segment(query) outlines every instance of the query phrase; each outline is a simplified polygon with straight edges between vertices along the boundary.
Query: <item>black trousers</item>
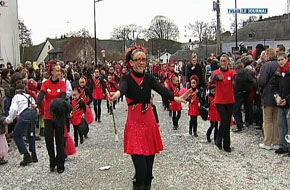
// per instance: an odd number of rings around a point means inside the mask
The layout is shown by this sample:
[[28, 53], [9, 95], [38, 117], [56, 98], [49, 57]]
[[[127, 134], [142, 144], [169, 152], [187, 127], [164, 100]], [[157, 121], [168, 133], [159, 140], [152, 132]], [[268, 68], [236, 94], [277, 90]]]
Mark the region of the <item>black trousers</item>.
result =
[[78, 145], [78, 136], [80, 137], [80, 141], [82, 145], [83, 139], [83, 134], [80, 133], [79, 128], [80, 125], [73, 125], [74, 129], [74, 140], [76, 148]]
[[206, 136], [209, 137], [210, 137], [213, 130], [214, 128], [214, 141], [216, 141], [218, 132], [218, 121], [210, 121], [210, 126], [207, 131]]
[[95, 120], [98, 120], [96, 119], [100, 120], [101, 114], [101, 105], [102, 99], [95, 99], [93, 100], [94, 108], [95, 116]]
[[192, 135], [192, 132], [197, 133], [197, 116], [190, 116], [189, 127], [189, 134]]
[[107, 99], [107, 105], [108, 113], [110, 113], [111, 114], [113, 110], [111, 109], [115, 109], [116, 101], [114, 101], [112, 106], [111, 106], [109, 101]]
[[[45, 119], [44, 122], [45, 126], [44, 133], [47, 151], [49, 156], [50, 166], [55, 166], [55, 165], [60, 168], [64, 167], [65, 158], [64, 135], [64, 128], [65, 120], [49, 120]], [[56, 154], [55, 156], [54, 139], [56, 143]]]
[[152, 172], [155, 155], [146, 156], [142, 155], [131, 155], [132, 160], [135, 168], [135, 174], [133, 184], [137, 186], [150, 185], [153, 178], [153, 176]]
[[[248, 104], [249, 96], [249, 92], [247, 91], [243, 92], [239, 92], [236, 96], [235, 94], [235, 101], [233, 109], [233, 115], [238, 128], [242, 128], [243, 121], [242, 116], [241, 110], [241, 106], [244, 105], [245, 108], [247, 108]], [[248, 109], [245, 109], [247, 117], [249, 115], [249, 111]]]
[[178, 126], [178, 122], [181, 116], [181, 110], [179, 111], [172, 111], [172, 118], [173, 126]]
[[234, 104], [216, 104], [217, 109], [219, 113], [221, 120], [220, 126], [219, 127], [218, 134], [217, 138], [216, 143], [218, 146], [222, 146], [226, 149], [230, 148], [230, 128], [232, 115], [233, 109]]

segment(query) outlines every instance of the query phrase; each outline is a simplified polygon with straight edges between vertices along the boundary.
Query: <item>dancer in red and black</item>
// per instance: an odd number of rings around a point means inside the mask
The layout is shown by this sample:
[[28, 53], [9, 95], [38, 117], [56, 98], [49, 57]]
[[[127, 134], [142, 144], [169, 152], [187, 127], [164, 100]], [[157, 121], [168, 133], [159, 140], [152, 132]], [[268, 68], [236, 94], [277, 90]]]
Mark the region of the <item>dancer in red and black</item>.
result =
[[74, 137], [75, 147], [79, 146], [78, 145], [78, 136], [80, 136], [80, 144], [84, 143], [83, 142], [83, 133], [82, 135], [79, 131], [79, 127], [82, 121], [83, 120], [81, 119], [85, 117], [86, 107], [85, 103], [80, 97], [81, 92], [80, 89], [77, 88], [73, 90], [73, 95], [72, 106], [73, 108], [71, 122], [73, 124], [74, 130]]
[[[87, 86], [88, 79], [87, 78], [84, 74], [79, 80], [79, 86], [80, 94], [80, 98], [85, 102], [86, 106], [86, 112], [92, 112], [90, 107], [89, 106], [93, 100], [92, 95], [90, 92], [89, 88]], [[89, 130], [85, 135], [84, 133], [85, 138], [88, 138], [88, 134]]]
[[220, 117], [218, 111], [216, 107], [215, 100], [215, 91], [216, 85], [214, 84], [209, 83], [209, 91], [210, 89], [208, 101], [209, 101], [209, 115], [210, 127], [208, 129], [206, 134], [207, 140], [210, 144], [211, 140], [211, 138], [210, 138], [213, 128], [214, 130], [214, 142], [216, 142], [218, 130], [218, 124], [220, 120]]
[[97, 68], [95, 70], [95, 76], [93, 80], [94, 82], [93, 95], [92, 93], [94, 106], [95, 116], [95, 121], [101, 122], [100, 117], [101, 119], [101, 105], [102, 99], [106, 98], [105, 97], [106, 87], [106, 85], [104, 80], [100, 74], [100, 70], [101, 69]]
[[[117, 91], [117, 87], [116, 86], [114, 81], [113, 83], [112, 77], [113, 76], [109, 75], [107, 77], [106, 87], [108, 91], [108, 93], [113, 93]], [[107, 101], [107, 105], [108, 113], [111, 114], [112, 114], [112, 112], [113, 110], [111, 109], [115, 109], [116, 103], [116, 101], [113, 101], [113, 105], [111, 107], [108, 99]]]
[[135, 168], [135, 175], [133, 185], [133, 190], [150, 189], [151, 187], [151, 182], [153, 178], [152, 171], [155, 154], [158, 153], [164, 149], [160, 134], [159, 126], [156, 122], [151, 104], [150, 103], [152, 89], [160, 94], [170, 100], [174, 100], [178, 102], [186, 102], [185, 97], [190, 91], [180, 97], [176, 97], [166, 88], [162, 86], [152, 75], [145, 73], [147, 58], [144, 47], [134, 46], [127, 51], [126, 58], [127, 63], [132, 67], [132, 72], [121, 79], [119, 90], [109, 99], [113, 101], [117, 100], [121, 95], [125, 94], [128, 105], [128, 115], [124, 137], [124, 149], [125, 153], [130, 154]]
[[197, 118], [200, 114], [199, 109], [200, 105], [199, 101], [199, 97], [200, 95], [198, 90], [197, 87], [199, 83], [199, 79], [197, 75], [192, 75], [190, 78], [190, 83], [192, 91], [188, 99], [190, 103], [189, 104], [189, 108], [188, 115], [190, 116], [189, 127], [189, 134], [192, 135], [192, 131], [195, 137], [198, 137], [197, 130]]
[[[38, 106], [43, 100], [44, 108], [44, 119], [45, 129], [44, 133], [47, 150], [49, 155], [50, 167], [50, 171], [54, 171], [54, 169], [57, 165], [57, 173], [63, 173], [65, 169], [64, 164], [65, 160], [64, 143], [64, 131], [65, 119], [56, 119], [51, 115], [50, 110], [50, 105], [53, 100], [57, 98], [61, 98], [66, 99], [66, 85], [64, 81], [59, 80], [61, 73], [61, 66], [57, 65], [52, 61], [49, 66], [49, 71], [51, 75], [50, 79], [46, 81], [42, 84], [40, 93], [39, 93], [37, 101]], [[54, 138], [56, 142], [56, 151], [57, 153], [55, 157]]]
[[233, 82], [236, 74], [236, 71], [229, 68], [229, 66], [228, 66], [230, 62], [229, 57], [226, 55], [222, 55], [220, 59], [220, 63], [221, 65], [220, 69], [214, 71], [213, 74], [213, 81], [214, 79], [216, 85], [215, 102], [218, 111], [221, 119], [221, 123], [219, 127], [218, 134], [216, 142], [216, 146], [221, 150], [222, 148], [227, 152], [231, 152], [230, 141], [230, 128], [233, 110], [234, 103], [234, 101], [235, 103]]
[[[181, 116], [181, 113], [182, 107], [181, 103], [173, 101], [170, 101], [170, 107], [169, 107], [172, 112], [172, 118], [173, 126], [173, 130], [177, 130], [179, 126], [178, 122]], [[173, 95], [179, 97], [179, 92], [180, 90], [178, 78], [177, 76], [173, 75], [171, 78], [171, 85], [170, 90], [175, 94]]]

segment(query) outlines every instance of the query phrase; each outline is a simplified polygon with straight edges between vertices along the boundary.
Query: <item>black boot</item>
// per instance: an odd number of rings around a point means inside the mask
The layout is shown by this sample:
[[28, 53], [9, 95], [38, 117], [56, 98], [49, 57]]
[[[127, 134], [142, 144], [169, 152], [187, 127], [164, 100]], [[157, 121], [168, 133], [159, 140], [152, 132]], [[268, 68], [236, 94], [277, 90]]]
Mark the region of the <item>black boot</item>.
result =
[[39, 136], [44, 137], [44, 128], [40, 128], [39, 135]]
[[36, 162], [37, 164], [38, 160], [37, 156], [35, 152], [33, 152], [31, 153], [32, 159], [32, 160], [35, 164]]
[[151, 185], [145, 185], [143, 189], [144, 190], [151, 190]]
[[24, 160], [20, 162], [20, 166], [25, 166], [32, 162], [32, 159], [30, 155], [29, 154], [29, 153], [25, 154], [24, 153], [23, 159]]
[[137, 186], [133, 184], [133, 190], [144, 190], [144, 186]]

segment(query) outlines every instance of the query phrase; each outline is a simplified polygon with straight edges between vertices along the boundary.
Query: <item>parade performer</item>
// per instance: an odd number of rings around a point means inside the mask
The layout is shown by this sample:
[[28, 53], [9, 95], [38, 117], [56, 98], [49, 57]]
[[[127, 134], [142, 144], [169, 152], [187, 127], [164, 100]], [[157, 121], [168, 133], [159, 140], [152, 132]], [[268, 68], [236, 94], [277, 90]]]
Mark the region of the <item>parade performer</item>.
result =
[[93, 97], [94, 108], [95, 114], [95, 121], [101, 122], [100, 117], [101, 119], [101, 105], [102, 99], [106, 98], [105, 97], [106, 87], [104, 79], [101, 77], [100, 73], [100, 69], [98, 68], [96, 68], [94, 73], [95, 75], [94, 79], [93, 80], [94, 84], [92, 97]]
[[199, 79], [197, 75], [192, 75], [190, 78], [190, 83], [192, 91], [188, 99], [189, 101], [189, 108], [188, 115], [190, 116], [189, 127], [189, 135], [192, 135], [192, 131], [194, 135], [196, 137], [198, 137], [197, 130], [197, 117], [200, 115], [199, 108], [200, 107], [199, 98], [200, 95], [198, 90], [197, 87], [199, 83]]
[[75, 147], [79, 146], [78, 145], [78, 136], [80, 136], [80, 142], [82, 145], [83, 141], [83, 133], [82, 135], [79, 131], [79, 125], [81, 124], [82, 120], [82, 118], [84, 118], [86, 110], [86, 106], [84, 102], [80, 97], [80, 89], [77, 88], [73, 90], [73, 95], [72, 106], [73, 108], [71, 122], [74, 128], [74, 137]]
[[211, 140], [211, 138], [210, 138], [213, 128], [214, 130], [214, 142], [216, 142], [218, 130], [218, 124], [220, 120], [220, 117], [217, 109], [215, 103], [215, 91], [216, 85], [214, 84], [210, 84], [209, 82], [209, 91], [210, 89], [208, 101], [209, 101], [209, 115], [210, 127], [208, 129], [206, 134], [207, 140], [210, 144]]
[[[113, 76], [109, 75], [107, 77], [106, 87], [109, 93], [113, 93], [117, 91], [117, 87], [116, 86], [114, 81], [113, 83], [112, 77]], [[116, 101], [113, 101], [112, 105], [113, 103], [112, 107], [109, 102], [109, 99], [107, 99], [107, 105], [108, 113], [111, 114], [112, 114], [112, 109], [115, 109], [116, 103]]]
[[153, 178], [152, 171], [155, 155], [164, 149], [160, 134], [159, 126], [156, 122], [150, 102], [152, 89], [160, 94], [170, 100], [174, 100], [178, 102], [186, 102], [185, 98], [190, 92], [190, 91], [179, 97], [175, 97], [172, 92], [171, 92], [160, 84], [152, 75], [145, 73], [147, 58], [144, 47], [139, 46], [134, 46], [129, 49], [126, 54], [126, 61], [132, 68], [132, 72], [121, 79], [119, 89], [111, 98], [109, 95], [110, 101], [116, 101], [121, 95], [125, 94], [128, 105], [128, 115], [124, 137], [124, 149], [125, 153], [130, 154], [135, 168], [135, 174], [133, 184], [133, 190], [150, 189], [151, 187], [151, 182]]
[[[65, 169], [64, 165], [65, 161], [64, 142], [64, 136], [65, 120], [64, 118], [58, 119], [53, 118], [50, 112], [50, 105], [53, 100], [57, 98], [61, 98], [66, 99], [66, 82], [59, 80], [61, 73], [61, 67], [55, 64], [52, 60], [49, 64], [49, 72], [51, 73], [51, 77], [42, 84], [40, 93], [39, 93], [37, 101], [38, 106], [43, 100], [44, 108], [44, 119], [45, 129], [44, 133], [45, 137], [46, 147], [49, 155], [50, 171], [54, 171], [54, 168], [57, 167], [57, 173], [63, 173]], [[56, 151], [57, 153], [55, 157], [54, 138], [56, 142]]]
[[220, 61], [221, 66], [220, 69], [214, 71], [213, 74], [213, 81], [214, 79], [216, 85], [215, 102], [217, 108], [221, 119], [221, 122], [219, 127], [218, 134], [216, 142], [216, 146], [221, 150], [222, 148], [227, 152], [231, 152], [230, 141], [230, 129], [232, 117], [234, 102], [235, 102], [234, 93], [234, 89], [233, 84], [236, 73], [236, 71], [229, 68], [229, 65], [230, 61], [228, 56], [224, 54], [224, 55], [221, 56]]
[[[181, 116], [181, 113], [182, 107], [181, 103], [173, 101], [170, 101], [170, 109], [172, 112], [172, 118], [173, 126], [173, 130], [177, 130], [179, 126], [178, 122]], [[179, 97], [179, 92], [180, 90], [178, 78], [177, 76], [173, 75], [171, 78], [171, 83], [170, 90], [175, 94], [173, 95]]]

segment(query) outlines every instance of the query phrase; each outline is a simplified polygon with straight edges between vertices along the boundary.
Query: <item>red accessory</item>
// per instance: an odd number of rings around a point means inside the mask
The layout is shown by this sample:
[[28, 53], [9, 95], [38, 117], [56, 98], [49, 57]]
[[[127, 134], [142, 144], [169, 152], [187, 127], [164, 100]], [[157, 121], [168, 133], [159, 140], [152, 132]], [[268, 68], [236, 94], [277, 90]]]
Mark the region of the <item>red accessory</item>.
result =
[[128, 49], [125, 56], [125, 64], [130, 68], [132, 68], [130, 64], [129, 63], [130, 59], [131, 61], [133, 57], [133, 54], [140, 51], [141, 52], [147, 53], [145, 52], [147, 52], [145, 48], [141, 46], [137, 45], [135, 46], [133, 46], [129, 48]]
[[190, 81], [193, 80], [195, 80], [198, 86], [199, 82], [199, 77], [197, 75], [193, 75], [190, 77]]
[[84, 78], [86, 83], [88, 82], [88, 78], [84, 75], [83, 74], [81, 78]]
[[48, 73], [51, 73], [52, 67], [52, 66], [56, 64], [56, 62], [54, 61], [49, 61], [48, 69]]
[[290, 65], [288, 61], [284, 66], [285, 67], [280, 67], [279, 65], [281, 73], [283, 73], [287, 74], [289, 71]]

